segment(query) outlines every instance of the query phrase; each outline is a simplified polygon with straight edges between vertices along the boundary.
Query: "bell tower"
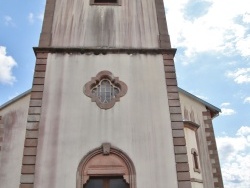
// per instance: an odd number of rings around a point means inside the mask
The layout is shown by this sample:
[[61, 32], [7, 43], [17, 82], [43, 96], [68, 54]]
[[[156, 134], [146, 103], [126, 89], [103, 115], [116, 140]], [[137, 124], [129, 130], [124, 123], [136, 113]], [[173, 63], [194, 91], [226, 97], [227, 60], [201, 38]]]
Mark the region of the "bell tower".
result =
[[187, 151], [181, 112], [175, 69], [173, 60], [176, 50], [171, 47], [166, 21], [163, 0], [47, 0], [42, 30], [38, 47], [33, 48], [36, 55], [36, 63], [28, 113], [20, 183], [20, 188], [91, 188], [96, 186], [108, 188], [120, 187], [139, 188], [163, 188], [167, 187], [176, 188], [191, 188]]

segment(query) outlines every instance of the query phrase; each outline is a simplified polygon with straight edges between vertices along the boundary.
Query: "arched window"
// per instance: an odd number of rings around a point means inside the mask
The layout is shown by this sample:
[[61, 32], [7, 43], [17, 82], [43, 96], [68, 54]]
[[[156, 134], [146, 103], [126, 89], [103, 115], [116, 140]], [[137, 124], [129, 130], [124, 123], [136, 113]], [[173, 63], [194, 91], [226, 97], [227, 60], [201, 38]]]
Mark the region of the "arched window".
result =
[[108, 79], [103, 78], [95, 87], [93, 87], [91, 91], [94, 96], [98, 97], [99, 101], [102, 103], [108, 103], [114, 98], [115, 98], [120, 91], [120, 88], [111, 83], [112, 82]]
[[198, 153], [196, 149], [194, 148], [192, 148], [191, 151], [193, 158], [193, 168], [195, 172], [200, 172], [199, 164], [198, 157]]
[[120, 81], [118, 77], [114, 77], [112, 73], [108, 71], [101, 71], [95, 76], [97, 77], [92, 77], [90, 81], [85, 84], [84, 89], [83, 91], [85, 95], [91, 98], [92, 102], [96, 102], [97, 106], [102, 109], [108, 109], [112, 108], [115, 104], [116, 102], [120, 101], [120, 98], [124, 96], [126, 94], [127, 90], [127, 86], [124, 82]]
[[94, 150], [84, 157], [80, 163], [78, 167], [77, 176], [77, 188], [97, 188], [95, 187], [102, 188], [135, 188], [135, 171], [134, 166], [132, 162], [127, 155], [122, 152], [122, 151], [110, 146], [110, 144], [105, 143], [101, 147]]

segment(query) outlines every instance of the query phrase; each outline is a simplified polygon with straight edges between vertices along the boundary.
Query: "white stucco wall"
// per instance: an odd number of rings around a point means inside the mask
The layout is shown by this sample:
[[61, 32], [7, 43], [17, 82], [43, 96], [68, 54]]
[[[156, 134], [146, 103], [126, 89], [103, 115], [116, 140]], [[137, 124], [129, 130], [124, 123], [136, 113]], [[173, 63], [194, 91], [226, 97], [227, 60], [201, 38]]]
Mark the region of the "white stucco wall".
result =
[[[190, 170], [190, 177], [198, 180], [202, 181], [202, 172], [200, 171], [201, 172], [194, 171], [194, 167], [193, 154], [191, 152], [193, 147], [194, 148], [195, 148], [197, 152], [199, 151], [197, 144], [196, 135], [195, 136], [195, 131], [188, 128], [184, 128], [186, 141], [186, 145], [187, 149], [188, 159]], [[204, 188], [203, 183], [193, 182], [193, 187], [191, 188]], [[199, 169], [201, 169], [200, 160], [200, 154], [198, 153], [198, 161]]]
[[[125, 54], [92, 55], [66, 55], [49, 54], [47, 67], [43, 101], [43, 105], [40, 125], [38, 151], [35, 181], [36, 188], [62, 188], [75, 187], [76, 183], [76, 173], [79, 162], [89, 151], [100, 146], [104, 142], [108, 142], [112, 145], [124, 151], [132, 160], [135, 165], [137, 188], [153, 188], [151, 187], [163, 188], [167, 185], [172, 188], [177, 188], [177, 182], [174, 156], [169, 113], [162, 56], [160, 55], [129, 55]], [[128, 86], [128, 92], [114, 107], [108, 110], [102, 110], [88, 97], [83, 94], [83, 86], [86, 83], [99, 72], [104, 70], [110, 71]]]
[[23, 154], [24, 142], [25, 135], [28, 110], [30, 95], [25, 95], [27, 96], [23, 97], [7, 106], [1, 109], [0, 110], [0, 114], [3, 118], [4, 124], [4, 134], [2, 146], [2, 150], [0, 152], [0, 188], [15, 188], [19, 187], [20, 181], [21, 170]]
[[89, 6], [89, 0], [61, 0], [56, 2], [55, 12], [53, 21], [52, 38], [52, 46], [67, 47], [103, 47], [138, 48], [155, 48], [159, 46], [159, 33], [158, 29], [155, 5], [155, 0], [138, 0], [134, 1], [128, 0], [122, 0], [122, 6]]
[[[184, 120], [191, 121], [199, 125], [203, 124], [203, 119], [202, 112], [205, 111], [206, 111], [206, 107], [201, 103], [196, 100], [193, 99], [188, 96], [184, 95], [183, 93], [179, 92], [180, 99], [182, 112]], [[184, 117], [185, 111], [185, 109], [188, 113], [188, 117]]]
[[[202, 113], [203, 111], [207, 111], [205, 106], [201, 103], [187, 96], [182, 93], [179, 93], [182, 111], [183, 117], [183, 119], [190, 121], [192, 121], [200, 126], [197, 130], [197, 134], [198, 142], [197, 140], [199, 156], [202, 171], [202, 175], [203, 183], [205, 188], [214, 188], [213, 181], [213, 175], [211, 163], [207, 144], [206, 140], [205, 127], [203, 118]], [[188, 119], [184, 117], [185, 109], [188, 114], [189, 114]], [[192, 119], [191, 115], [192, 116], [194, 117]], [[187, 142], [189, 142], [188, 139]]]
[[203, 184], [202, 183], [192, 182], [191, 183], [192, 188], [204, 188]]

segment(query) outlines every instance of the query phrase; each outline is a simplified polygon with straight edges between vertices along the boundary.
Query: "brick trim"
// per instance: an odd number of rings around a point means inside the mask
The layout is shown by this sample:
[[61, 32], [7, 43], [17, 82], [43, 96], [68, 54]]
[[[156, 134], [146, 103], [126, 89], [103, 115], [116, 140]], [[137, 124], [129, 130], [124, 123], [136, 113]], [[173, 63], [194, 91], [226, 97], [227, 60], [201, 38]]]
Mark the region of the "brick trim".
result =
[[2, 145], [3, 143], [4, 129], [3, 119], [1, 115], [0, 117], [0, 153], [1, 155]]
[[51, 45], [52, 33], [52, 29], [54, 14], [56, 2], [56, 0], [47, 0], [46, 3], [44, 17], [42, 29], [42, 31], [40, 35], [39, 46], [42, 47], [47, 47]]
[[[181, 111], [179, 95], [178, 91], [177, 82], [174, 63], [174, 57], [176, 49], [171, 48], [170, 38], [168, 34], [167, 24], [165, 15], [165, 11], [164, 4], [163, 0], [155, 0], [155, 4], [157, 20], [158, 24], [159, 36], [159, 49], [166, 49], [166, 51], [162, 53], [163, 55], [164, 68], [165, 74], [165, 78], [167, 90], [169, 108], [173, 139], [175, 154], [176, 170], [177, 174], [178, 188], [191, 188], [190, 176], [188, 160], [186, 144], [185, 140], [184, 127]], [[182, 149], [178, 148], [180, 146], [182, 146]]]
[[34, 186], [35, 169], [36, 161], [37, 149], [38, 141], [39, 125], [41, 112], [44, 83], [47, 59], [48, 53], [38, 53], [36, 59], [35, 71], [33, 81], [29, 106], [28, 113], [26, 128], [26, 132], [24, 145], [22, 165], [20, 183], [20, 188], [33, 188]]
[[187, 152], [185, 137], [184, 130], [184, 125], [182, 117], [180, 103], [178, 90], [177, 85], [174, 61], [173, 59], [175, 54], [170, 51], [167, 53], [163, 54], [163, 58], [165, 74], [166, 83], [168, 98], [169, 107], [171, 123], [173, 140], [175, 153], [176, 170], [177, 174], [178, 188], [191, 188], [190, 176]]
[[[214, 184], [214, 188], [222, 188], [224, 187], [223, 182], [220, 165], [218, 153], [215, 137], [213, 127], [211, 114], [209, 110], [207, 111], [205, 111], [201, 114], [203, 114], [203, 118], [205, 126], [206, 139], [209, 153], [211, 155], [209, 155], [211, 163], [213, 174]], [[213, 161], [215, 162], [212, 162]]]
[[155, 0], [155, 4], [157, 20], [158, 24], [159, 36], [159, 47], [161, 48], [170, 49], [171, 47], [170, 38], [168, 34], [168, 30], [167, 25], [165, 13], [164, 4], [163, 0]]

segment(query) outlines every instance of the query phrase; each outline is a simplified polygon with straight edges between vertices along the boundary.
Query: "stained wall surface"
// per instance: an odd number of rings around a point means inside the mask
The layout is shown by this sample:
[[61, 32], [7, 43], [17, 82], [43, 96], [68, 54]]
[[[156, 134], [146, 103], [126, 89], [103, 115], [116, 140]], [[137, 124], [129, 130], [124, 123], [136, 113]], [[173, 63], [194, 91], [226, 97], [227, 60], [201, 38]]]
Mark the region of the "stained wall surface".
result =
[[[63, 188], [74, 187], [76, 184], [76, 174], [77, 168], [82, 158], [90, 151], [101, 146], [102, 143], [107, 142], [125, 152], [131, 159], [135, 165], [137, 188], [153, 188], [151, 187], [163, 188], [167, 185], [172, 188], [177, 188], [177, 181], [174, 157], [172, 134], [170, 123], [169, 110], [164, 75], [162, 55], [143, 55], [111, 54], [103, 55], [49, 54], [48, 59], [40, 125], [39, 134], [38, 153], [36, 167], [35, 182], [36, 188]], [[116, 103], [114, 107], [108, 110], [102, 110], [83, 93], [83, 86], [93, 77], [99, 72], [105, 70], [107, 70], [111, 72], [128, 86], [127, 94]]]
[[202, 172], [202, 177], [204, 185], [205, 188], [214, 188], [214, 184], [210, 182], [214, 182], [213, 178], [211, 162], [210, 160], [208, 148], [206, 138], [204, 121], [203, 120], [202, 112], [207, 110], [205, 106], [199, 102], [181, 93], [179, 93], [182, 110], [183, 118], [184, 120], [191, 121], [201, 126], [197, 129], [197, 135], [198, 139], [197, 144], [198, 142], [198, 149], [201, 166]]
[[24, 142], [26, 127], [28, 108], [30, 96], [26, 95], [15, 102], [1, 109], [0, 110], [0, 115], [3, 119], [3, 138], [2, 149], [0, 152], [0, 187], [7, 188], [15, 188], [19, 187], [20, 181], [21, 170], [23, 153]]
[[128, 48], [155, 48], [159, 46], [159, 35], [155, 7], [155, 0], [138, 0], [134, 1], [128, 0], [122, 0], [122, 6], [102, 6], [90, 5], [88, 0], [61, 0], [56, 2], [52, 33], [52, 47], [111, 47]]
[[[188, 160], [190, 169], [190, 177], [197, 182], [192, 181], [192, 188], [204, 188], [203, 183], [197, 181], [203, 181], [202, 180], [202, 171], [198, 172], [194, 170], [194, 163], [193, 159], [192, 148], [195, 148], [197, 152], [198, 150], [198, 149], [196, 137], [195, 131], [189, 128], [184, 128], [187, 147]], [[201, 167], [200, 166], [200, 160], [198, 160], [198, 164], [200, 170]]]

